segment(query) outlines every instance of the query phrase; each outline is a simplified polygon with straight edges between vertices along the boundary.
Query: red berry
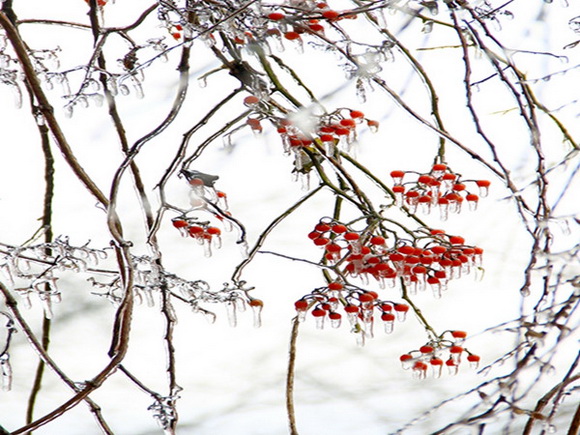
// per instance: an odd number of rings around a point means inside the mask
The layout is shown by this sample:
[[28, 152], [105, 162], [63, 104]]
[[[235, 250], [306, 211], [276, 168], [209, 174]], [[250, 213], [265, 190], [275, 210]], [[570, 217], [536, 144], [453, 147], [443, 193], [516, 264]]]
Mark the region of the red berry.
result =
[[394, 306], [394, 310], [398, 312], [406, 312], [409, 310], [409, 306], [405, 304], [395, 304]]
[[408, 361], [413, 359], [412, 355], [408, 354], [402, 354], [399, 359], [403, 362], [404, 361]]
[[432, 346], [428, 345], [424, 345], [419, 348], [419, 351], [422, 353], [431, 353], [435, 350], [434, 349]]
[[326, 315], [326, 311], [323, 309], [317, 308], [312, 311], [312, 315], [315, 317], [322, 317]]
[[452, 331], [452, 336], [455, 338], [463, 339], [467, 337], [467, 333], [465, 331], [457, 330], [456, 331]]
[[353, 119], [343, 119], [339, 121], [342, 126], [350, 128], [355, 127], [356, 123]]
[[324, 26], [320, 24], [316, 23], [311, 23], [313, 24], [308, 24], [308, 26], [312, 31], [316, 32], [320, 32], [324, 31]]
[[393, 262], [397, 262], [404, 261], [405, 257], [405, 256], [399, 253], [393, 253], [389, 255], [389, 259]]
[[312, 239], [313, 240], [319, 238], [322, 234], [316, 231], [313, 231], [308, 234], [308, 238]]
[[479, 200], [479, 196], [475, 194], [470, 194], [466, 195], [466, 200], [468, 201], [477, 202]]
[[188, 229], [189, 234], [193, 237], [194, 236], [202, 234], [204, 232], [204, 228], [199, 226], [197, 226], [193, 225], [195, 226], [190, 226]]
[[185, 220], [181, 219], [175, 219], [177, 220], [173, 220], [172, 223], [175, 228], [183, 228], [188, 226], [187, 222]]
[[252, 129], [256, 130], [260, 130], [262, 129], [261, 124], [259, 119], [253, 118], [249, 118], [246, 120], [246, 124], [250, 126]]
[[479, 362], [481, 358], [477, 355], [471, 354], [467, 356], [467, 360], [470, 362]]
[[404, 193], [405, 191], [405, 187], [401, 185], [395, 185], [394, 187], [393, 185], [392, 191], [395, 193]]
[[344, 308], [345, 312], [350, 313], [358, 313], [359, 309], [360, 308], [356, 305], [346, 305]]
[[244, 98], [244, 104], [249, 105], [257, 104], [260, 100], [258, 97], [251, 95]]
[[423, 371], [427, 370], [428, 367], [424, 362], [420, 361], [416, 361], [414, 364], [413, 369], [416, 370]]
[[340, 245], [334, 243], [330, 243], [326, 245], [325, 248], [328, 252], [334, 253], [338, 253], [340, 252], [342, 248]]
[[320, 232], [323, 233], [329, 231], [331, 228], [332, 227], [328, 224], [324, 223], [320, 223], [315, 226], [315, 230]]
[[342, 290], [344, 286], [343, 285], [342, 283], [336, 282], [332, 282], [328, 284], [328, 288], [329, 290], [333, 290], [337, 291], [338, 290]]
[[373, 292], [366, 292], [361, 294], [360, 293], [359, 298], [360, 302], [371, 302], [376, 299], [375, 294], [374, 296]]
[[466, 187], [465, 185], [461, 183], [457, 183], [452, 186], [452, 189], [455, 191], [462, 191], [466, 189]]
[[404, 171], [397, 170], [390, 172], [390, 176], [393, 178], [400, 178], [404, 177], [405, 173]]
[[344, 238], [349, 241], [354, 241], [359, 239], [360, 237], [360, 235], [356, 233], [352, 232], [348, 232], [344, 234]]
[[408, 245], [404, 245], [400, 247], [399, 246], [398, 251], [401, 253], [406, 255], [410, 255], [414, 253], [415, 249], [413, 246]]
[[332, 226], [331, 231], [337, 234], [347, 233], [347, 227], [341, 224], [336, 224]]
[[463, 352], [464, 351], [463, 347], [455, 345], [449, 348], [449, 352], [453, 354], [458, 354]]
[[306, 300], [302, 300], [302, 299], [295, 302], [295, 309], [299, 311], [303, 311], [307, 309], [308, 307], [308, 303]]
[[445, 279], [447, 276], [446, 272], [442, 270], [437, 270], [439, 271], [435, 271], [434, 276], [440, 279]]
[[373, 245], [384, 245], [386, 241], [384, 237], [380, 236], [374, 236], [370, 239], [369, 243]]
[[323, 134], [319, 136], [319, 139], [323, 142], [333, 142], [334, 140], [334, 136], [331, 134]]
[[352, 110], [351, 112], [350, 110], [350, 117], [353, 118], [362, 118], [364, 117], [364, 113], [361, 111], [356, 110]]
[[452, 244], [456, 245], [464, 244], [465, 241], [463, 237], [457, 236], [452, 236], [449, 238], [449, 242]]
[[314, 239], [314, 244], [317, 246], [323, 246], [329, 243], [331, 241], [327, 238], [321, 237]]
[[448, 167], [444, 164], [436, 164], [432, 166], [432, 171], [445, 171], [447, 168]]
[[427, 283], [433, 285], [435, 285], [440, 284], [440, 280], [436, 277], [431, 277], [431, 276], [427, 278]]
[[418, 182], [424, 184], [430, 185], [433, 181], [433, 179], [431, 176], [427, 175], [422, 175], [418, 177]]
[[289, 40], [296, 40], [300, 38], [300, 34], [294, 31], [289, 31], [284, 34], [284, 37]]
[[476, 182], [477, 186], [482, 187], [489, 187], [491, 183], [489, 180], [477, 180]]
[[283, 13], [277, 12], [273, 12], [268, 15], [268, 19], [276, 21], [281, 20], [285, 18], [285, 16]]
[[443, 365], [443, 361], [439, 358], [433, 358], [429, 361], [431, 365], [436, 366], [441, 366]]
[[327, 19], [332, 20], [333, 20], [339, 17], [339, 13], [337, 11], [331, 10], [327, 10], [323, 12], [322, 11], [322, 16]]
[[254, 307], [262, 307], [264, 304], [262, 300], [258, 299], [251, 299], [248, 303], [249, 306]]
[[391, 313], [383, 313], [381, 316], [381, 320], [385, 322], [393, 322], [395, 319], [395, 315], [394, 315]]

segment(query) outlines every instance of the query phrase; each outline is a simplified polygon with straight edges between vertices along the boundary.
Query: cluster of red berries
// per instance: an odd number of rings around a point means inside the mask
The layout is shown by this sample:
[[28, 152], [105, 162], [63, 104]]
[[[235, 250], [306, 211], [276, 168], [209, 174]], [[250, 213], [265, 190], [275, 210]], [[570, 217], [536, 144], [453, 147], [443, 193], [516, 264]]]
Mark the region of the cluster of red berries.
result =
[[[481, 359], [480, 356], [472, 353], [462, 346], [463, 342], [467, 335], [464, 331], [456, 330], [454, 331], [446, 331], [440, 338], [429, 342], [417, 349], [409, 352], [400, 356], [400, 360], [404, 370], [412, 369], [413, 376], [419, 379], [425, 379], [430, 367], [433, 377], [437, 378], [441, 376], [443, 366], [446, 366], [450, 375], [458, 374], [459, 366], [462, 360], [462, 355], [467, 354], [466, 359], [474, 370], [477, 368]], [[450, 339], [443, 338], [446, 333], [449, 333]]]
[[231, 230], [231, 225], [226, 218], [231, 215], [227, 211], [227, 195], [223, 192], [215, 189], [214, 185], [219, 176], [206, 174], [198, 171], [181, 170], [181, 174], [186, 178], [188, 183], [191, 188], [190, 195], [190, 203], [192, 207], [189, 211], [185, 211], [179, 216], [172, 219], [173, 226], [178, 229], [183, 237], [191, 237], [204, 247], [206, 256], [210, 256], [212, 248], [221, 248], [221, 229], [213, 225], [212, 227], [208, 221], [203, 222], [199, 221], [197, 217], [188, 217], [187, 214], [191, 211], [201, 210], [208, 212], [225, 225], [227, 230]]
[[344, 312], [353, 331], [368, 336], [372, 336], [375, 311], [379, 313], [386, 333], [391, 333], [394, 328], [395, 320], [403, 322], [410, 307], [406, 304], [380, 300], [376, 292], [362, 290], [358, 288], [347, 286], [340, 282], [336, 281], [330, 283], [325, 287], [316, 289], [295, 302], [295, 307], [299, 321], [305, 321], [308, 310], [315, 319], [317, 328], [322, 329], [328, 317], [331, 327], [336, 328], [340, 327], [343, 316], [340, 311]]
[[411, 293], [425, 289], [429, 283], [436, 297], [440, 297], [449, 280], [470, 272], [471, 268], [481, 262], [482, 248], [465, 245], [465, 240], [459, 236], [451, 236], [440, 230], [432, 230], [423, 234], [412, 242], [399, 241], [390, 246], [385, 237], [364, 231], [358, 232], [339, 222], [321, 220], [308, 235], [314, 244], [325, 249], [325, 260], [333, 264], [344, 264], [343, 273], [355, 277], [360, 277], [365, 283], [371, 277], [377, 280], [381, 288], [395, 286], [397, 278], [402, 278]]
[[[275, 10], [267, 15], [267, 19], [276, 24], [275, 27], [269, 27], [266, 34], [277, 37], [283, 37], [287, 40], [294, 41], [301, 43], [303, 34], [323, 34], [325, 30], [325, 24], [339, 21], [345, 19], [356, 19], [357, 15], [347, 11], [338, 11], [331, 9], [326, 2], [306, 1], [301, 3], [301, 12], [300, 16], [292, 15], [288, 16], [279, 10]], [[291, 5], [294, 10], [295, 6]]]
[[[444, 164], [435, 164], [429, 173], [419, 174], [408, 171], [394, 170], [390, 174], [394, 182], [393, 190], [398, 206], [407, 206], [413, 214], [419, 206], [424, 213], [429, 213], [433, 208], [438, 207], [440, 211], [440, 215], [443, 220], [447, 219], [449, 213], [459, 213], [463, 202], [466, 201], [469, 205], [470, 209], [475, 210], [480, 198], [487, 196], [490, 180], [462, 180], [459, 174], [453, 172]], [[468, 184], [476, 185], [479, 190], [478, 195], [468, 190]], [[410, 174], [418, 175], [415, 180], [404, 182], [404, 179]]]
[[209, 222], [200, 222], [195, 219], [182, 216], [173, 219], [172, 222], [173, 226], [179, 230], [183, 237], [191, 237], [196, 240], [199, 244], [204, 245], [206, 251], [206, 255], [211, 255], [211, 246], [217, 248], [221, 247], [221, 230], [217, 227], [209, 225]]
[[176, 40], [177, 40], [181, 39], [183, 30], [183, 26], [180, 24], [176, 24], [172, 26], [170, 27], [172, 28], [168, 28], [168, 30], [172, 37]]

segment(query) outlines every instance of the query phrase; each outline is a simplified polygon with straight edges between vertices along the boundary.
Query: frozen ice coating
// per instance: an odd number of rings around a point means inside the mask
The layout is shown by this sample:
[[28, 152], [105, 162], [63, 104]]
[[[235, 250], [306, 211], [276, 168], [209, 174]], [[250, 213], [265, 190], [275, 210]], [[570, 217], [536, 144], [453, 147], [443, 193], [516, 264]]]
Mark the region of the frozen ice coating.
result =
[[578, 181], [580, 128], [575, 90], [580, 79], [579, 13], [573, 1], [401, 0], [370, 2], [293, 0], [267, 1], [179, 0], [146, 3], [133, 0], [71, 0], [64, 9], [40, 0], [0, 1], [0, 417], [0, 432], [63, 434], [275, 434], [560, 433], [577, 433], [578, 377]]

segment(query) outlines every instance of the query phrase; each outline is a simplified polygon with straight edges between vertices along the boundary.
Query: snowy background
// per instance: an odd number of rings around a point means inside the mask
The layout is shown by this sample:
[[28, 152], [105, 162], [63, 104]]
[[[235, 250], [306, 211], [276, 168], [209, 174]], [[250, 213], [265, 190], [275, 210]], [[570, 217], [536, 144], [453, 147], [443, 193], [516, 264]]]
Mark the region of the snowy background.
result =
[[[264, 301], [263, 326], [255, 330], [251, 312], [238, 313], [238, 327], [230, 328], [224, 307], [215, 306], [216, 324], [185, 306], [175, 304], [178, 320], [175, 331], [178, 384], [183, 387], [178, 404], [180, 433], [211, 434], [286, 434], [285, 387], [289, 340], [295, 300], [325, 283], [319, 270], [310, 264], [263, 253], [245, 268], [243, 278], [255, 289], [252, 294]], [[339, 330], [317, 330], [311, 317], [301, 326], [298, 339], [295, 393], [297, 424], [301, 434], [382, 434], [394, 432], [440, 402], [472, 389], [487, 378], [509, 372], [514, 367], [503, 364], [484, 374], [462, 365], [459, 375], [418, 381], [400, 367], [398, 356], [421, 345], [427, 337], [412, 314], [388, 336], [377, 323], [374, 338], [360, 348], [345, 323]], [[464, 236], [468, 243], [483, 247], [485, 273], [476, 280], [473, 274], [452, 282], [441, 300], [435, 300], [429, 290], [414, 299], [436, 330], [457, 329], [469, 331], [468, 346], [482, 356], [482, 367], [512, 350], [516, 336], [511, 333], [483, 333], [487, 328], [518, 318], [524, 303], [519, 293], [531, 243], [504, 188], [497, 181], [476, 212], [466, 211], [442, 223], [435, 214], [424, 217], [430, 225]], [[364, 104], [357, 98], [353, 81], [346, 81], [340, 67], [319, 71], [312, 63], [340, 64], [335, 56], [308, 48], [302, 55], [286, 42], [285, 58], [329, 108], [353, 107], [382, 123], [377, 134], [362, 130], [356, 147], [357, 159], [388, 183], [391, 169], [424, 171], [431, 165], [438, 139], [397, 107], [389, 97], [377, 89]], [[261, 136], [244, 129], [232, 135], [233, 148], [217, 140], [194, 165], [197, 170], [220, 176], [217, 187], [227, 193], [232, 214], [247, 227], [250, 247], [266, 226], [307, 192], [291, 180], [292, 159], [283, 155], [280, 138], [270, 125]], [[0, 202], [0, 241], [15, 246], [29, 239], [40, 225], [44, 184], [39, 138], [25, 98], [23, 109], [14, 108], [10, 87], [0, 86], [1, 115]], [[579, 7], [516, 1], [511, 8], [516, 19], [502, 18], [499, 34], [515, 48], [566, 54], [568, 62], [548, 56], [518, 54], [530, 78], [569, 69], [538, 87], [538, 95], [549, 109], [567, 105], [559, 114], [578, 138], [575, 85], [578, 81], [578, 49], [565, 51], [561, 48], [576, 38], [566, 22], [580, 13]], [[73, 380], [88, 380], [106, 365], [115, 306], [103, 298], [96, 297], [84, 274], [63, 273], [59, 282], [64, 300], [55, 306], [50, 354]], [[186, 102], [174, 125], [146, 145], [137, 159], [148, 192], [153, 192], [176, 150], [184, 132], [238, 84], [224, 72], [209, 76], [206, 87], [197, 86], [195, 78], [219, 66], [201, 43], [195, 43], [191, 55], [191, 84]], [[123, 158], [104, 107], [75, 108], [72, 119], [63, 114], [62, 88], [47, 91], [80, 163], [107, 194], [111, 178]], [[79, 183], [54, 148], [56, 158], [55, 235], [66, 235], [75, 246], [107, 247], [110, 239], [102, 210]], [[166, 269], [188, 279], [204, 279], [218, 290], [243, 259], [234, 233], [223, 235], [223, 247], [207, 259], [201, 247], [172, 229], [168, 212], [158, 235]], [[132, 94], [117, 100], [131, 143], [150, 131], [170, 109], [177, 84], [178, 50], [172, 51], [166, 63], [156, 62], [144, 71], [143, 100]], [[477, 105], [501, 147], [501, 157], [522, 185], [535, 174], [526, 131], [518, 129], [517, 114], [501, 113], [514, 105], [492, 83], [482, 83], [476, 93]], [[163, 393], [166, 388], [163, 322], [157, 303], [135, 307], [129, 352], [123, 364], [152, 389]], [[147, 409], [153, 400], [118, 372], [91, 396], [103, 409], [103, 414], [116, 434], [159, 434], [160, 430]], [[476, 148], [480, 146], [462, 106], [463, 89], [461, 60], [453, 48], [418, 52], [433, 81], [444, 89], [440, 103], [448, 131]], [[305, 237], [319, 218], [332, 214], [332, 194], [324, 191], [302, 206], [270, 235], [262, 250], [317, 262], [321, 252]], [[22, 333], [16, 334], [10, 351], [14, 374], [12, 390], [0, 392], [0, 424], [9, 430], [21, 427], [37, 359]], [[22, 38], [36, 48], [61, 48], [61, 70], [88, 62], [92, 45], [91, 32], [22, 23]], [[69, 0], [57, 6], [40, 1], [14, 2], [19, 18], [50, 18], [88, 23], [84, 1]], [[119, 212], [136, 255], [150, 255], [145, 245], [141, 211], [129, 179], [123, 183]], [[41, 434], [86, 434], [99, 433], [85, 404], [80, 405], [35, 433]], [[409, 66], [384, 65], [391, 86], [428, 117], [423, 88], [416, 76], [410, 79]], [[404, 433], [426, 434], [461, 416], [480, 399], [473, 394], [428, 415]], [[35, 415], [42, 416], [72, 396], [70, 390], [47, 369]], [[119, 1], [106, 7], [105, 24], [112, 27], [133, 21], [140, 2]], [[489, 178], [487, 170], [451, 147], [446, 158], [453, 168], [472, 178]], [[243, 111], [243, 92], [193, 138], [200, 143], [221, 123]], [[453, 33], [437, 32], [406, 39], [415, 47], [435, 48], [451, 44]], [[187, 208], [189, 188], [184, 180], [173, 177], [167, 189], [170, 201]], [[562, 354], [552, 361], [554, 369], [537, 388], [544, 392], [560, 379], [571, 356]], [[555, 252], [578, 239], [578, 230], [562, 228], [555, 240]], [[42, 308], [35, 299], [30, 310], [22, 310], [36, 332], [40, 331]], [[571, 192], [558, 208], [559, 216], [577, 215], [577, 202]], [[554, 137], [548, 160], [564, 153], [565, 146], [552, 128], [545, 133]], [[168, 36], [152, 16], [144, 28], [155, 35]], [[578, 351], [578, 335], [567, 338], [572, 356]], [[368, 288], [397, 300], [395, 289], [380, 290], [371, 284]], [[127, 50], [119, 40], [119, 53], [109, 53], [110, 65]], [[391, 18], [404, 37], [403, 17], [396, 14]], [[561, 184], [571, 172], [562, 167], [562, 175]], [[569, 422], [572, 407], [561, 415]], [[110, 258], [103, 266], [115, 267]]]

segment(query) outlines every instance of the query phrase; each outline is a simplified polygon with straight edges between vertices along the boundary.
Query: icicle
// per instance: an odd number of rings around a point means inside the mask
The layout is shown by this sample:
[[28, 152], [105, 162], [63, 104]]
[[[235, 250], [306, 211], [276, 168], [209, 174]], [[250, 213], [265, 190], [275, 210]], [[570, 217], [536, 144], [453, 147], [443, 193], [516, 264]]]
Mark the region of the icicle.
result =
[[342, 316], [338, 313], [334, 312], [331, 312], [329, 315], [331, 326], [333, 328], [339, 328], [341, 324], [341, 320]]
[[440, 299], [442, 296], [442, 289], [443, 287], [441, 283], [439, 281], [438, 283], [432, 284], [430, 284], [432, 289], [433, 295], [435, 299]]
[[119, 91], [123, 96], [127, 96], [130, 94], [130, 90], [127, 85], [123, 84], [120, 84], [118, 87]]
[[440, 218], [443, 222], [444, 221], [448, 220], [449, 212], [450, 207], [448, 202], [442, 203], [440, 201], [439, 206], [440, 214]]
[[11, 88], [13, 89], [14, 99], [14, 104], [17, 109], [21, 109], [22, 107], [23, 102], [22, 93], [21, 89], [17, 82], [13, 82]]
[[151, 289], [149, 288], [142, 289], [145, 296], [146, 304], [150, 308], [155, 306], [154, 299], [152, 293], [153, 293]]
[[365, 319], [364, 322], [364, 334], [368, 336], [369, 338], [373, 338], [374, 336], [373, 332], [374, 320], [372, 316], [370, 319]]
[[258, 299], [254, 299], [249, 302], [249, 304], [251, 307], [253, 314], [253, 325], [256, 329], [257, 328], [261, 327], [262, 324], [261, 315], [263, 308], [263, 302]]
[[353, 328], [357, 325], [358, 321], [358, 314], [359, 310], [358, 306], [354, 305], [348, 305], [345, 307], [345, 311], [347, 314], [347, 318], [349, 322], [349, 323]]
[[398, 358], [400, 359], [401, 365], [403, 370], [407, 370], [413, 367], [415, 361], [411, 354], [405, 354], [400, 356], [402, 357]]
[[239, 243], [240, 247], [240, 251], [243, 258], [248, 258], [249, 254], [249, 246], [247, 242], [245, 241], [241, 242], [243, 243]]
[[306, 191], [308, 191], [310, 188], [310, 172], [308, 172], [300, 175], [301, 181], [301, 190]]
[[201, 240], [204, 248], [204, 255], [207, 259], [208, 258], [212, 256], [212, 244], [211, 239], [205, 239], [205, 238]]
[[0, 355], [0, 361], [1, 389], [4, 391], [10, 391], [12, 384], [12, 371], [11, 366], [9, 360], [9, 354], [6, 352]]
[[45, 292], [41, 292], [40, 294], [39, 292], [39, 299], [40, 299], [44, 314], [44, 317], [49, 320], [52, 319], [53, 315], [52, 308], [52, 300], [49, 294]]
[[210, 324], [214, 324], [217, 316], [214, 313], [207, 311], [204, 310], [203, 313], [204, 317], [208, 322]]
[[325, 315], [326, 314], [322, 315], [315, 316], [315, 320], [316, 328], [322, 330], [324, 327]]
[[303, 322], [306, 320], [307, 310], [307, 309], [301, 309], [297, 310], [297, 318], [299, 322]]
[[432, 360], [431, 363], [433, 378], [437, 379], [441, 377], [442, 373], [443, 363], [443, 361], [436, 359], [437, 360]]
[[469, 366], [470, 368], [474, 370], [477, 370], [479, 366], [479, 359], [475, 360], [476, 359], [470, 359], [468, 356]]
[[450, 359], [446, 361], [446, 366], [448, 367], [448, 371], [449, 375], [453, 376], [457, 375], [459, 368], [457, 364], [452, 360], [454, 359]]
[[397, 309], [397, 306], [395, 306], [396, 315], [397, 319], [399, 322], [403, 322], [406, 320], [407, 314], [407, 310], [405, 310]]
[[359, 347], [364, 347], [365, 343], [365, 333], [361, 330], [360, 330], [356, 332], [356, 345]]
[[387, 320], [385, 320], [385, 316], [383, 314], [383, 320], [384, 332], [387, 334], [391, 334], [394, 330], [394, 320], [395, 320], [394, 316], [391, 315]]
[[421, 380], [426, 378], [427, 368], [427, 364], [421, 361], [416, 361], [413, 365], [413, 378], [416, 379]]
[[234, 301], [228, 301], [226, 304], [226, 308], [229, 325], [232, 327], [236, 327], [237, 325], [237, 312], [236, 306]]

